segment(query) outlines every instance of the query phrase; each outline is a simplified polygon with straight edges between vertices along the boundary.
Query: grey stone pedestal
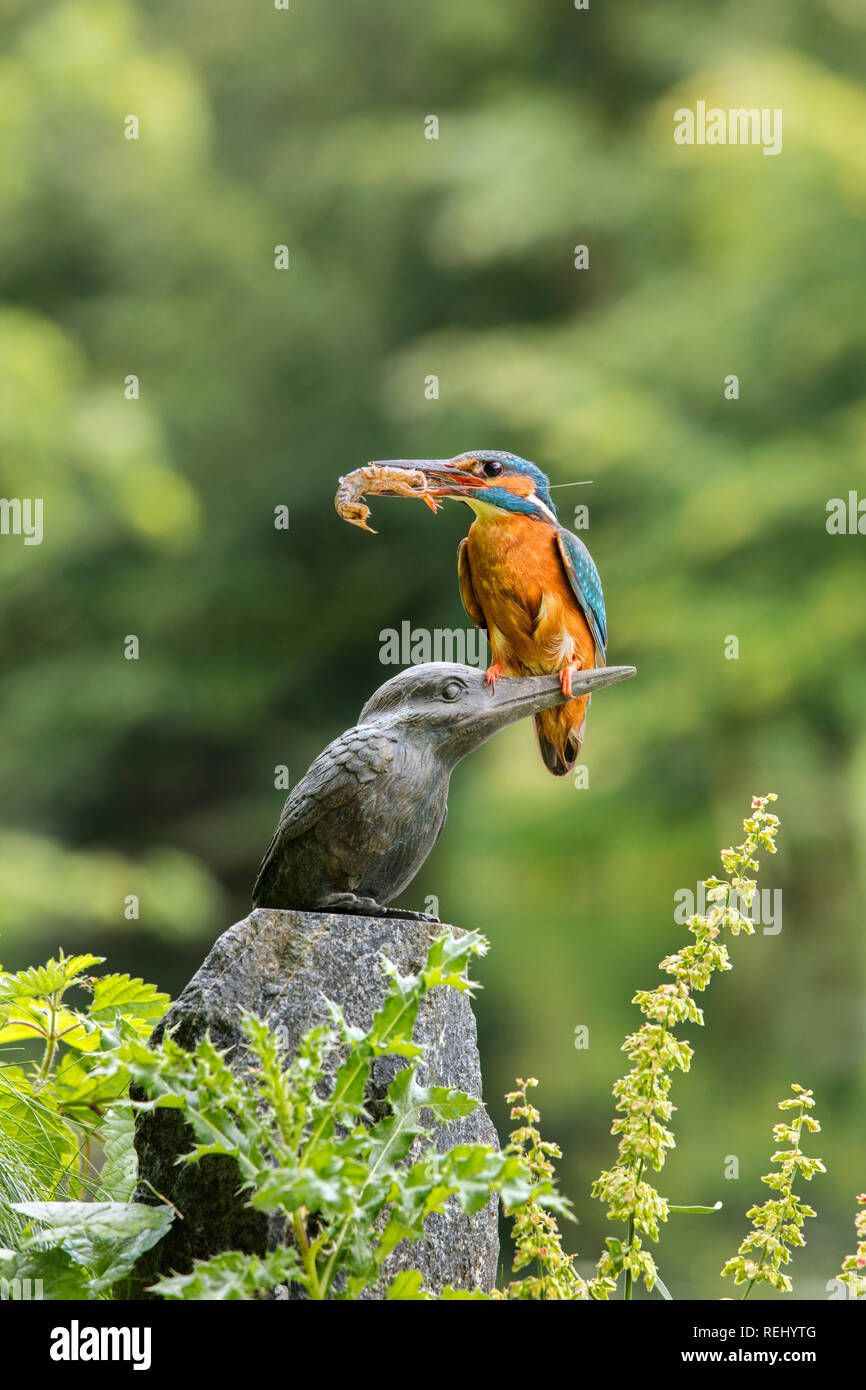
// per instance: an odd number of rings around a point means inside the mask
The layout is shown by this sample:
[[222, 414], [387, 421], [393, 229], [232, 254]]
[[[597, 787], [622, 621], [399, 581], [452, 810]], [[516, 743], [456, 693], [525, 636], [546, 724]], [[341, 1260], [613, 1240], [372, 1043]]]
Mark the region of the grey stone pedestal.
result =
[[[304, 1031], [326, 1018], [325, 998], [341, 1005], [350, 1024], [367, 1028], [388, 987], [380, 962], [383, 954], [404, 974], [417, 972], [425, 960], [431, 937], [443, 929], [409, 919], [258, 909], [221, 935], [203, 964], [154, 1032], [157, 1040], [170, 1028], [180, 1045], [191, 1049], [207, 1030], [217, 1047], [234, 1049], [229, 1061], [242, 1070], [247, 1061], [240, 1026], [241, 1010], [253, 1011], [288, 1038], [288, 1051], [294, 1051]], [[189, 1272], [193, 1258], [205, 1259], [227, 1248], [262, 1253], [282, 1239], [276, 1222], [246, 1206], [233, 1159], [209, 1156], [196, 1165], [176, 1164], [178, 1155], [192, 1148], [190, 1132], [176, 1110], [165, 1109], [138, 1115], [136, 1137], [141, 1183], [136, 1199], [154, 1202], [153, 1188], [183, 1213], [161, 1243], [143, 1257], [134, 1274], [133, 1297], [146, 1297], [145, 1288], [163, 1272]], [[466, 1216], [456, 1206], [430, 1218], [425, 1240], [401, 1243], [384, 1264], [382, 1284], [366, 1296], [382, 1299], [386, 1285], [400, 1269], [419, 1268], [426, 1287], [436, 1294], [445, 1286], [492, 1288], [496, 1278], [498, 1258], [497, 1204], [494, 1198], [477, 1216]], [[414, 1039], [426, 1046], [426, 1063], [418, 1070], [421, 1083], [458, 1088], [480, 1098], [481, 1078], [475, 1020], [467, 995], [443, 986], [422, 999]], [[499, 1148], [497, 1135], [485, 1110], [480, 1106], [472, 1115], [435, 1128], [434, 1141], [440, 1151], [465, 1143], [482, 1143]], [[375, 1062], [367, 1101], [375, 1107], [402, 1061], [385, 1057]]]

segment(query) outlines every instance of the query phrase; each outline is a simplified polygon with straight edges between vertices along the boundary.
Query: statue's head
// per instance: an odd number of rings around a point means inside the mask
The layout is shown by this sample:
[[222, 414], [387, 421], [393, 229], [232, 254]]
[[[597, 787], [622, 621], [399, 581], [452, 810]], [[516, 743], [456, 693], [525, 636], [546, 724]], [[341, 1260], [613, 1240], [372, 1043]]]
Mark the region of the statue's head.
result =
[[[492, 689], [479, 669], [456, 663], [434, 662], [407, 668], [383, 684], [365, 705], [357, 722], [364, 724], [378, 723], [404, 731], [408, 740], [426, 742], [447, 762], [453, 765], [505, 726], [565, 701], [558, 675], [521, 678], [501, 677]], [[633, 667], [608, 667], [576, 674], [574, 679], [572, 699], [635, 675]]]

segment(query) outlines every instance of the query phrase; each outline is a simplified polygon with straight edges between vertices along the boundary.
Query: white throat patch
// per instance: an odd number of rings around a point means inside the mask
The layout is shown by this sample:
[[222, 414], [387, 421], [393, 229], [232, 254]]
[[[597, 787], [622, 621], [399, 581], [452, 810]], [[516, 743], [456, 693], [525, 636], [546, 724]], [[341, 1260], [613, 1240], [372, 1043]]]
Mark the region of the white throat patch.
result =
[[540, 499], [534, 491], [529, 499], [542, 515], [555, 525], [557, 520], [550, 508]]

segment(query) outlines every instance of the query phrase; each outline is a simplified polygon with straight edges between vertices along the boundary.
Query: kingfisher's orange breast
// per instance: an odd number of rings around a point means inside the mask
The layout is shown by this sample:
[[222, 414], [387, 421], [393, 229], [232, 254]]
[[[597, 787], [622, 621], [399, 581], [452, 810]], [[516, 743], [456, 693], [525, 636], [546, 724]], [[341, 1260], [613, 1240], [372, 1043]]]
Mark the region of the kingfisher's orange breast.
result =
[[467, 536], [467, 554], [474, 592], [485, 617], [494, 662], [501, 662], [504, 674], [544, 674], [557, 671], [576, 659], [586, 668], [594, 665], [594, 643], [587, 623], [565, 573], [553, 529], [545, 523], [520, 514], [498, 513], [477, 518]]

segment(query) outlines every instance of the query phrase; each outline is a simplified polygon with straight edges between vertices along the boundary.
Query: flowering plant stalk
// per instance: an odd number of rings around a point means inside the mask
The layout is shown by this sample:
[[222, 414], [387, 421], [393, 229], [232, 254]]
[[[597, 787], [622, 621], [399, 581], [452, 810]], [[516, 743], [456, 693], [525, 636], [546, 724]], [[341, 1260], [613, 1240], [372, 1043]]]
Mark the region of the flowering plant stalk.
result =
[[[795, 1095], [778, 1103], [780, 1109], [797, 1111], [790, 1124], [780, 1123], [773, 1126], [773, 1137], [777, 1144], [787, 1140], [791, 1147], [773, 1154], [771, 1162], [781, 1165], [780, 1169], [763, 1176], [761, 1180], [778, 1193], [778, 1197], [769, 1199], [761, 1206], [754, 1205], [746, 1214], [754, 1224], [740, 1245], [738, 1255], [728, 1260], [722, 1270], [723, 1276], [733, 1273], [735, 1285], [749, 1280], [742, 1299], [747, 1299], [755, 1283], [768, 1283], [781, 1292], [792, 1292], [792, 1280], [781, 1269], [791, 1258], [789, 1247], [801, 1247], [806, 1244], [802, 1231], [804, 1218], [816, 1216], [814, 1209], [801, 1201], [793, 1191], [793, 1184], [798, 1173], [809, 1182], [817, 1172], [827, 1172], [823, 1161], [802, 1154], [800, 1146], [801, 1131], [804, 1127], [811, 1132], [820, 1132], [820, 1123], [806, 1112], [815, 1105], [812, 1092], [792, 1083]], [[758, 1259], [746, 1258], [752, 1250], [761, 1252]]]
[[[514, 1211], [507, 1209], [506, 1214], [513, 1216], [512, 1233], [516, 1248], [513, 1268], [515, 1272], [537, 1262], [538, 1274], [514, 1281], [492, 1294], [494, 1299], [520, 1300], [586, 1301], [592, 1298], [606, 1298], [608, 1289], [595, 1279], [590, 1285], [576, 1272], [573, 1261], [577, 1256], [569, 1256], [563, 1251], [561, 1234], [555, 1213], [531, 1198]], [[507, 1094], [506, 1099], [511, 1106], [511, 1118], [524, 1122], [511, 1132], [505, 1155], [518, 1158], [532, 1175], [540, 1193], [554, 1182], [554, 1158], [562, 1158], [558, 1144], [543, 1139], [539, 1130], [540, 1112], [528, 1099], [527, 1091], [539, 1085], [536, 1078], [518, 1079], [516, 1090]], [[574, 1219], [565, 1208], [562, 1214]]]
[[703, 1025], [703, 1015], [692, 994], [705, 990], [715, 972], [732, 968], [727, 949], [720, 938], [722, 929], [753, 934], [754, 928], [746, 909], [750, 909], [757, 882], [746, 875], [758, 872], [757, 851], [776, 852], [775, 840], [780, 820], [766, 808], [776, 798], [774, 794], [751, 799], [751, 816], [744, 821], [746, 837], [741, 845], [723, 850], [720, 859], [729, 879], [710, 878], [704, 881], [708, 906], [707, 915], [695, 914], [686, 923], [695, 940], [661, 961], [660, 966], [673, 979], [651, 991], [638, 991], [633, 1000], [648, 1020], [625, 1040], [623, 1048], [633, 1065], [631, 1071], [612, 1087], [621, 1117], [615, 1120], [610, 1132], [620, 1135], [617, 1164], [602, 1173], [593, 1185], [592, 1195], [608, 1204], [608, 1219], [626, 1224], [625, 1240], [609, 1237], [597, 1267], [599, 1279], [616, 1282], [624, 1274], [624, 1298], [631, 1299], [634, 1280], [642, 1277], [649, 1291], [659, 1278], [652, 1254], [642, 1244], [644, 1236], [657, 1243], [660, 1223], [667, 1220], [670, 1211], [677, 1211], [644, 1177], [648, 1168], [660, 1171], [676, 1141], [668, 1125], [674, 1108], [669, 1097], [673, 1071], [688, 1072], [694, 1049], [672, 1030], [684, 1020]]
[[857, 1249], [854, 1254], [845, 1258], [842, 1265], [842, 1272], [839, 1276], [840, 1281], [849, 1285], [850, 1297], [857, 1298], [866, 1297], [866, 1193], [860, 1193], [857, 1199], [862, 1209], [855, 1214], [855, 1229], [858, 1240]]

